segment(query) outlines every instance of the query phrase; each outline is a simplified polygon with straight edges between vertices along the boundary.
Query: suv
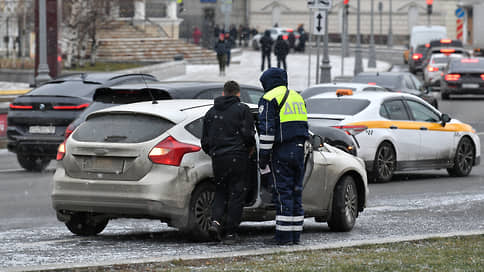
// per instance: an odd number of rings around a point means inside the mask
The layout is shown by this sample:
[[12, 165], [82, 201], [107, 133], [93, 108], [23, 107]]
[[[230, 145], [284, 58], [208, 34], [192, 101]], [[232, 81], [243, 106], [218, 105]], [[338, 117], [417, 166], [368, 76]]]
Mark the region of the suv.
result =
[[92, 101], [95, 90], [100, 87], [131, 83], [150, 82], [158, 82], [154, 76], [146, 74], [89, 73], [91, 74], [79, 74], [66, 76], [46, 83], [24, 95], [18, 97], [9, 105], [7, 135], [8, 140], [7, 147], [10, 152], [16, 153], [19, 164], [28, 171], [42, 171], [56, 155], [58, 145], [63, 142], [66, 128]]

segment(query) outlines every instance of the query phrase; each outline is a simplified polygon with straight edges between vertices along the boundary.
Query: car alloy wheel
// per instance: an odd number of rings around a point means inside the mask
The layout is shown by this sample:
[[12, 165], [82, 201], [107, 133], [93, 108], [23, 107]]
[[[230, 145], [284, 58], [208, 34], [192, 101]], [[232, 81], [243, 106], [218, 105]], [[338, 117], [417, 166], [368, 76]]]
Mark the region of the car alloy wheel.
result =
[[328, 221], [328, 225], [332, 231], [342, 232], [351, 230], [355, 224], [356, 218], [358, 215], [358, 197], [356, 185], [353, 177], [349, 176], [344, 176], [337, 184], [334, 190], [332, 209], [331, 216]]
[[193, 239], [202, 241], [209, 239], [208, 229], [210, 225], [211, 219], [212, 210], [212, 206], [215, 196], [215, 186], [211, 183], [202, 183], [197, 186], [193, 193], [190, 205], [189, 224], [187, 230], [189, 232]]
[[376, 154], [374, 164], [374, 173], [375, 177], [374, 177], [377, 182], [387, 182], [391, 180], [396, 167], [396, 157], [395, 152], [392, 145], [387, 142], [383, 142], [379, 147]]
[[461, 177], [469, 175], [472, 169], [475, 153], [473, 144], [471, 140], [467, 137], [463, 137], [460, 141], [457, 148], [454, 160], [454, 167], [446, 169], [451, 176], [456, 176]]
[[77, 235], [84, 236], [92, 236], [97, 234], [103, 231], [107, 225], [109, 221], [106, 217], [94, 216], [88, 213], [78, 212], [80, 213], [75, 213], [71, 215], [70, 221], [65, 222], [66, 227], [73, 233]]

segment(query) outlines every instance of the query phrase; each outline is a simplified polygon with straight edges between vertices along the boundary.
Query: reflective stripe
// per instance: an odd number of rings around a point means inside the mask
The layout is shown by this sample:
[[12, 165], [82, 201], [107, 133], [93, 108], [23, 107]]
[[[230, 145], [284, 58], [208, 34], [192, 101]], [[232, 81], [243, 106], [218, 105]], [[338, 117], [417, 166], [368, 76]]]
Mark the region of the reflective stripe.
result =
[[275, 137], [276, 136], [270, 135], [260, 135], [260, 140], [267, 141], [274, 141]]
[[260, 149], [272, 149], [273, 144], [260, 144], [259, 147], [260, 145]]
[[286, 226], [276, 225], [276, 230], [281, 231], [301, 231], [303, 230], [303, 226], [302, 225], [294, 226]]
[[291, 222], [299, 222], [304, 220], [304, 216], [289, 216], [277, 215], [276, 217], [276, 221]]

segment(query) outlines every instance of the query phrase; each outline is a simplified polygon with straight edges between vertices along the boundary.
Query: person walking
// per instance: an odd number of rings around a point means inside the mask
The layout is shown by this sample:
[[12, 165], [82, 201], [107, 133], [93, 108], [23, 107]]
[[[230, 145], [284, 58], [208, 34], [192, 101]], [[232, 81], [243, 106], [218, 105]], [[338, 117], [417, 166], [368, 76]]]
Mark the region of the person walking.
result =
[[289, 52], [289, 47], [288, 43], [284, 40], [283, 39], [282, 35], [279, 35], [276, 41], [274, 51], [275, 56], [276, 54], [277, 60], [277, 67], [281, 69], [281, 62], [285, 71], [286, 70], [287, 72], [286, 57]]
[[199, 45], [200, 43], [200, 39], [202, 36], [202, 34], [198, 27], [194, 27], [193, 34], [192, 32], [192, 37], [194, 44]]
[[226, 55], [226, 67], [228, 67], [230, 66], [231, 56], [231, 50], [234, 45], [235, 41], [234, 40], [230, 35], [229, 33], [225, 33], [225, 37]]
[[268, 68], [259, 79], [265, 92], [259, 102], [259, 121], [258, 128], [260, 144], [259, 159], [261, 174], [265, 171], [273, 183], [273, 199], [276, 205], [276, 219], [275, 236], [271, 239], [263, 241], [268, 244], [277, 245], [299, 244], [304, 220], [304, 213], [302, 205], [302, 198], [305, 150], [304, 145], [309, 136], [307, 118], [307, 113], [304, 100], [297, 92], [288, 89], [287, 72], [279, 68]]
[[288, 39], [289, 51], [294, 50], [295, 47], [296, 37], [293, 30], [291, 29], [289, 29]]
[[217, 59], [219, 64], [219, 75], [221, 76], [225, 76], [225, 68], [227, 60], [227, 52], [225, 38], [225, 34], [221, 33], [218, 40], [215, 44], [214, 49], [217, 55]]
[[214, 106], [207, 112], [204, 118], [201, 142], [202, 148], [212, 159], [212, 165], [216, 186], [212, 212], [212, 221], [208, 230], [213, 239], [229, 244], [236, 242], [237, 238], [236, 230], [240, 222], [245, 198], [247, 173], [249, 157], [255, 150], [255, 130], [253, 117], [248, 106], [240, 102], [240, 87], [236, 81], [226, 81], [223, 90], [223, 96], [217, 97], [214, 102]]
[[266, 30], [263, 37], [260, 39], [260, 43], [262, 56], [261, 71], [264, 71], [265, 61], [266, 57], [267, 59], [267, 64], [268, 64], [267, 68], [271, 68], [271, 56], [272, 46], [274, 42], [270, 35], [270, 31]]

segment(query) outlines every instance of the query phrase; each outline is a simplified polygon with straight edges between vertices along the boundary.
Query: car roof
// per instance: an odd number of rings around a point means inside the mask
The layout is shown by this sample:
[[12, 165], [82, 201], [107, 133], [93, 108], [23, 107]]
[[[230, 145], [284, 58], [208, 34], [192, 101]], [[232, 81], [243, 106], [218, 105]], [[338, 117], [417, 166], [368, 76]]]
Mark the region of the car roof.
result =
[[339, 82], [337, 83], [327, 83], [310, 86], [310, 88], [319, 87], [343, 87], [348, 88], [361, 89], [367, 87], [382, 87], [378, 86], [362, 83], [344, 82]]
[[[175, 123], [179, 123], [186, 119], [189, 116], [199, 114], [200, 110], [205, 111], [214, 105], [214, 100], [200, 99], [181, 99], [176, 101], [170, 100], [160, 100], [154, 105], [152, 101], [127, 104], [107, 108], [92, 113], [85, 119], [87, 120], [92, 116], [100, 113], [111, 112], [124, 112], [122, 113], [130, 112], [158, 116], [171, 121]], [[256, 108], [258, 105], [248, 104], [252, 108]]]
[[383, 76], [381, 77], [388, 76], [397, 76], [408, 75], [409, 73], [410, 72], [402, 71], [396, 71], [394, 72], [362, 72], [355, 76], [355, 77], [362, 76]]
[[130, 73], [110, 72], [95, 72], [91, 73], [84, 73], [70, 74], [59, 77], [49, 82], [69, 81], [78, 80], [100, 83], [102, 84], [115, 79], [128, 76], [136, 76], [136, 75], [149, 77], [150, 78], [155, 78], [152, 74], [136, 73]]
[[390, 98], [406, 97], [420, 99], [412, 94], [403, 93], [389, 92], [385, 92], [369, 91], [367, 92], [356, 92], [351, 95], [337, 96], [335, 92], [331, 92], [323, 93], [313, 96], [307, 99], [321, 99], [328, 98], [349, 99], [366, 99], [375, 102], [384, 100]]

